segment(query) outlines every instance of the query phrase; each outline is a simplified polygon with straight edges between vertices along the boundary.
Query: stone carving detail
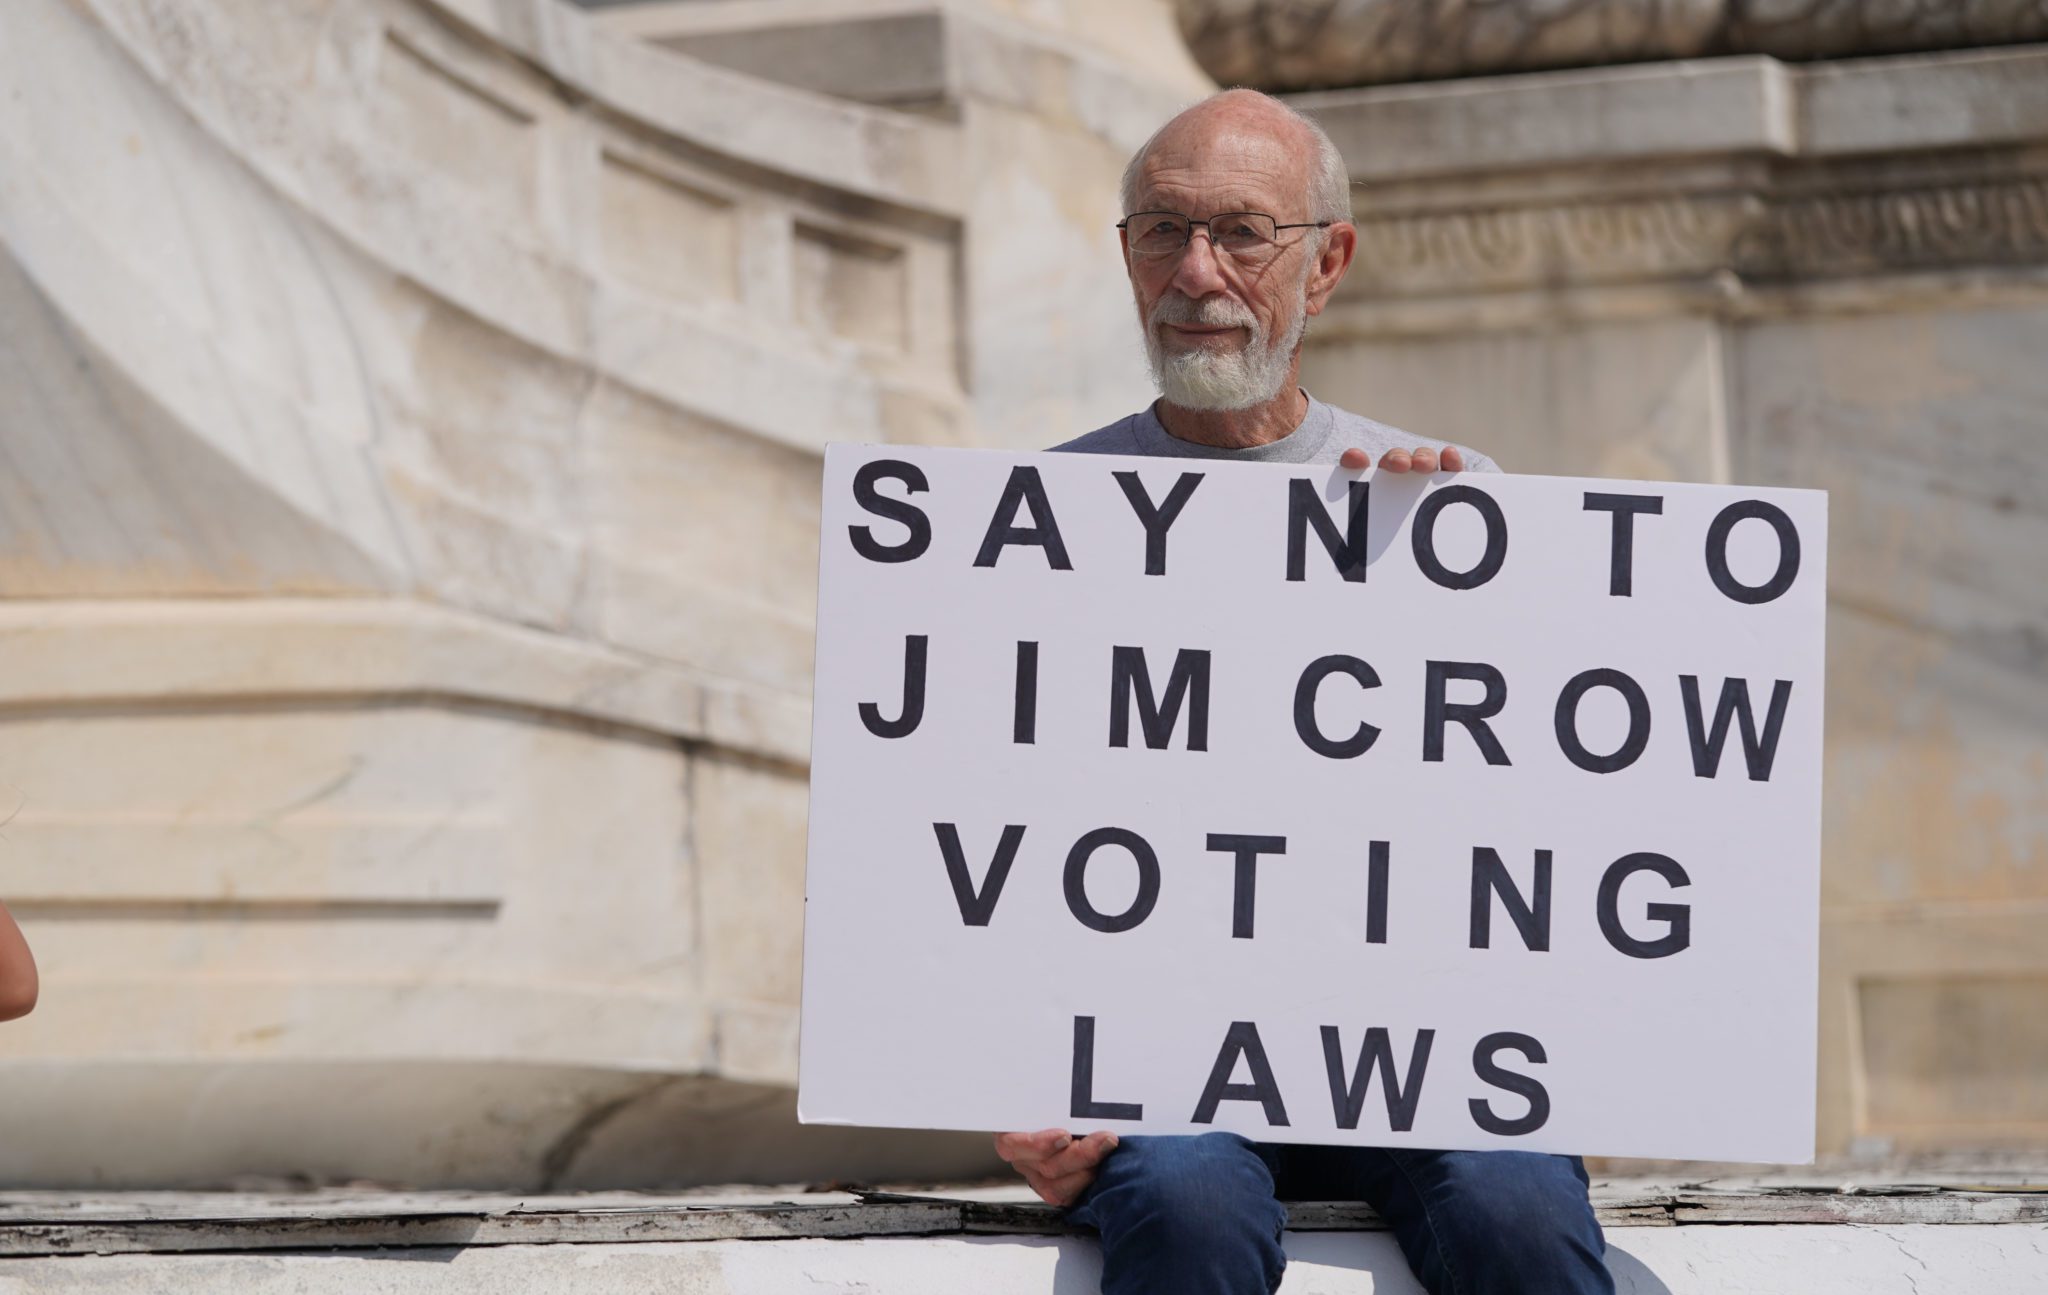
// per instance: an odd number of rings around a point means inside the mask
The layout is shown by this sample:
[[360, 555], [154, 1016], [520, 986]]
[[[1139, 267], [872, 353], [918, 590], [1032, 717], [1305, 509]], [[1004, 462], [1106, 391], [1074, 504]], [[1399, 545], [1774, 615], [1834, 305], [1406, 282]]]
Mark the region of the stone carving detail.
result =
[[1804, 59], [2002, 44], [2048, 39], [2048, 0], [1678, 0], [1175, 0], [1180, 26], [1197, 61], [1222, 83], [1288, 91], [1741, 53]]
[[1362, 217], [1358, 223], [1360, 241], [1355, 276], [1368, 293], [1406, 293], [1520, 287], [1538, 283], [1587, 283], [1708, 272], [1725, 264], [1727, 249], [1752, 217], [1755, 200], [1741, 195], [1706, 195], [1701, 197], [1614, 201], [1553, 207]]
[[1734, 250], [1739, 269], [1760, 275], [1783, 274], [1793, 269], [1831, 271], [2048, 261], [2048, 176], [1997, 181], [1797, 198], [1775, 203], [1770, 219], [1747, 233]]
[[1696, 277], [1726, 270], [1758, 281], [1854, 272], [2048, 261], [2048, 177], [2022, 177], [1910, 188], [1884, 188], [1789, 197], [1747, 192], [1693, 194], [1522, 208], [1360, 216], [1355, 289], [1370, 297]]

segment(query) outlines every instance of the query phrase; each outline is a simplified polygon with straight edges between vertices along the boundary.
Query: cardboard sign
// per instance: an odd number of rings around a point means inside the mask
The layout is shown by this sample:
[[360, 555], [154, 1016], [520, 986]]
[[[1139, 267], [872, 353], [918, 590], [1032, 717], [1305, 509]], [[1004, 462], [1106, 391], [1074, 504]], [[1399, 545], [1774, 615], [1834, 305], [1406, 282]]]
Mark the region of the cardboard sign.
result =
[[994, 1130], [1238, 1131], [1257, 1140], [1791, 1162], [1812, 1157], [1827, 501], [1814, 491], [1490, 475], [1390, 476], [1311, 466], [838, 445], [825, 458], [799, 1104], [806, 1122]]

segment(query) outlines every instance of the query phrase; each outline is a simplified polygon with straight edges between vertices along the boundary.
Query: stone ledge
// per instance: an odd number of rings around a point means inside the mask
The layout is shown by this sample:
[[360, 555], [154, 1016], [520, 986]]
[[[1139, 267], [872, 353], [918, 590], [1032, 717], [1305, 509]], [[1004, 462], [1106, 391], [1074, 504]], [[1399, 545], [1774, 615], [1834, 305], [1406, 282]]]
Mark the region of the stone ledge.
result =
[[394, 599], [160, 599], [113, 602], [23, 601], [0, 604], [0, 711], [87, 706], [103, 707], [237, 701], [472, 702], [564, 715], [700, 742], [795, 766], [808, 763], [808, 700], [696, 674], [616, 650], [426, 604]]
[[[0, 1256], [231, 1252], [332, 1248], [559, 1245], [998, 1235], [1043, 1236], [1084, 1234], [1065, 1223], [1059, 1210], [1001, 1190], [960, 1197], [879, 1192], [811, 1192], [806, 1199], [600, 1196], [527, 1198], [421, 1193], [352, 1199], [345, 1193], [285, 1197], [142, 1194], [125, 1209], [118, 1194], [67, 1202], [48, 1193], [0, 1194]], [[1593, 1200], [1603, 1228], [1763, 1225], [1954, 1226], [2048, 1223], [2048, 1187], [1966, 1190], [1911, 1184], [1882, 1185], [1854, 1190], [1761, 1186], [1748, 1190], [1674, 1190], [1623, 1182], [1596, 1185]], [[1289, 1205], [1290, 1232], [1382, 1231], [1385, 1227], [1369, 1207], [1304, 1201]]]
[[1289, 95], [1290, 103], [1320, 120], [1343, 152], [1356, 184], [1566, 165], [1607, 165], [1732, 154], [1803, 158], [2027, 142], [2048, 138], [2048, 46], [2025, 46], [1999, 51], [1875, 58], [1817, 67], [1797, 67], [1755, 55], [1612, 68], [1508, 75], [1465, 81]]
[[[0, 1260], [0, 1285], [12, 1290], [150, 1295], [167, 1289], [226, 1290], [273, 1295], [355, 1295], [366, 1288], [409, 1295], [510, 1295], [659, 1290], [680, 1295], [785, 1295], [794, 1290], [932, 1295], [1098, 1295], [1101, 1262], [1093, 1240], [1073, 1237], [958, 1235], [954, 1236], [628, 1243], [601, 1245], [442, 1246], [395, 1250], [32, 1257]], [[2000, 1228], [1913, 1226], [1890, 1228], [1668, 1228], [1610, 1232], [1606, 1263], [1619, 1295], [1724, 1295], [1731, 1291], [1796, 1295], [1966, 1295], [2040, 1288], [2043, 1226]], [[1422, 1295], [1390, 1233], [1289, 1233], [1282, 1238], [1289, 1265], [1279, 1295]]]

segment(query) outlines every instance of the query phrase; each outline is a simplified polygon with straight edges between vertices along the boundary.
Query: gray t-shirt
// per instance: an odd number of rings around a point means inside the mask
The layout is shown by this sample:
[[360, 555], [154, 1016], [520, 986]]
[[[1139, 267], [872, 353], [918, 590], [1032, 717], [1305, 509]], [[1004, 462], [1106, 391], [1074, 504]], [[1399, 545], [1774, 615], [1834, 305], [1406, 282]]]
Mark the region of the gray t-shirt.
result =
[[[1356, 447], [1366, 451], [1375, 463], [1387, 450], [1428, 446], [1440, 450], [1450, 443], [1412, 434], [1320, 402], [1311, 395], [1303, 421], [1288, 435], [1268, 444], [1242, 449], [1224, 449], [1178, 439], [1164, 429], [1153, 406], [1090, 433], [1051, 448], [1056, 451], [1300, 464], [1336, 464], [1345, 450]], [[1498, 466], [1484, 454], [1460, 445], [1467, 472], [1500, 472]]]

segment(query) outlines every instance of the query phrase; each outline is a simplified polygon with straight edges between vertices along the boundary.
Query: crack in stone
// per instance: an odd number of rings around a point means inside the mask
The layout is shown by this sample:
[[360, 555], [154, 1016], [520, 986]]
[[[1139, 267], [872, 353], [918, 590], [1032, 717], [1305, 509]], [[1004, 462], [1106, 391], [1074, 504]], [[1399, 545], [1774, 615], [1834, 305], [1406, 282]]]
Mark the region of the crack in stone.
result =
[[661, 1075], [588, 1109], [554, 1140], [540, 1159], [538, 1184], [534, 1190], [543, 1193], [553, 1191], [600, 1129], [624, 1111], [688, 1077], [679, 1075]]
[[[1891, 1229], [1872, 1229], [1892, 1242], [1902, 1256], [1917, 1266], [1922, 1273], [1931, 1272], [1927, 1264], [1907, 1246], [1905, 1239]], [[1907, 1282], [1912, 1295], [1919, 1295], [1920, 1289], [1915, 1275], [1910, 1271], [1901, 1268], [1901, 1274]]]

